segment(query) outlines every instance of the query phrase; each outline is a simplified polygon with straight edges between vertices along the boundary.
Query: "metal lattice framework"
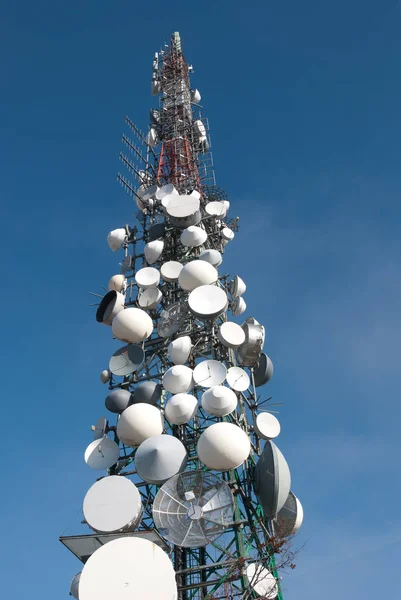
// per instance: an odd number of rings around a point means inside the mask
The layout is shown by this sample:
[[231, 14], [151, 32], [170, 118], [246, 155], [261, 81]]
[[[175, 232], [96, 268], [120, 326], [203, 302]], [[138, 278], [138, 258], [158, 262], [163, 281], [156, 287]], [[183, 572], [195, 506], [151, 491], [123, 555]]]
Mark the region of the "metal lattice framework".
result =
[[[130, 155], [120, 154], [122, 162], [138, 181], [135, 185], [120, 173], [117, 178], [129, 194], [133, 195], [139, 209], [134, 226], [125, 226], [126, 234], [122, 247], [124, 254], [121, 271], [125, 278], [125, 307], [137, 307], [142, 290], [136, 285], [135, 275], [140, 268], [148, 266], [144, 252], [145, 245], [153, 239], [164, 239], [163, 257], [151, 265], [157, 269], [167, 261], [177, 261], [183, 264], [198, 258], [202, 251], [212, 249], [223, 253], [227, 242], [221, 234], [224, 227], [237, 232], [238, 219], [209, 215], [205, 209], [208, 202], [227, 202], [227, 194], [216, 186], [207, 121], [202, 115], [196, 90], [191, 90], [189, 76], [192, 68], [188, 66], [182, 53], [179, 33], [174, 33], [170, 46], [156, 55], [153, 65], [152, 92], [160, 97], [159, 108], [151, 110], [151, 125], [147, 136], [126, 116], [126, 123], [134, 139], [123, 134], [123, 141]], [[142, 521], [136, 531], [64, 537], [60, 540], [84, 562], [99, 547], [116, 537], [136, 535], [148, 536], [170, 554], [176, 574], [179, 600], [243, 599], [260, 598], [245, 575], [246, 565], [256, 562], [270, 571], [277, 581], [276, 593], [265, 598], [282, 598], [276, 564], [278, 551], [281, 562], [283, 541], [278, 544], [273, 522], [266, 518], [254, 492], [254, 469], [262, 450], [260, 437], [256, 434], [253, 424], [257, 415], [270, 399], [259, 396], [254, 377], [256, 362], [248, 368], [250, 384], [246, 390], [237, 392], [237, 409], [223, 417], [212, 416], [200, 406], [194, 418], [182, 425], [173, 425], [165, 421], [165, 431], [179, 439], [185, 447], [188, 457], [186, 471], [196, 474], [210, 471], [198, 458], [197, 447], [200, 436], [211, 425], [217, 422], [233, 423], [245, 432], [251, 443], [250, 456], [236, 469], [219, 473], [214, 471], [230, 488], [234, 503], [233, 518], [220, 536], [201, 547], [184, 547], [168, 543], [155, 528], [152, 510], [159, 487], [141, 480], [136, 471], [135, 458], [137, 450], [122, 443], [118, 438], [116, 425], [108, 420], [104, 433], [120, 446], [120, 459], [108, 470], [108, 474], [130, 477], [140, 491], [143, 507]], [[226, 310], [215, 319], [203, 320], [188, 309], [188, 292], [181, 288], [177, 281], [163, 281], [160, 286], [162, 297], [158, 305], [147, 311], [153, 322], [154, 332], [140, 344], [144, 353], [144, 361], [136, 371], [122, 377], [111, 373], [108, 382], [110, 390], [123, 389], [133, 392], [140, 382], [150, 381], [162, 384], [163, 376], [172, 364], [167, 351], [169, 343], [175, 338], [186, 335], [191, 337], [192, 350], [186, 364], [193, 370], [200, 361], [211, 359], [221, 362], [228, 368], [239, 365], [237, 353], [219, 342], [218, 328], [228, 320]], [[201, 226], [207, 234], [207, 240], [199, 247], [187, 247], [180, 243], [181, 230], [170, 223], [165, 210], [154, 191], [170, 183], [182, 195], [200, 192]], [[228, 310], [232, 310], [235, 301], [230, 277], [222, 272], [221, 267], [216, 285], [225, 292], [229, 301]], [[158, 404], [163, 412], [170, 395], [164, 390]], [[201, 401], [204, 389], [196, 385], [191, 393]]]

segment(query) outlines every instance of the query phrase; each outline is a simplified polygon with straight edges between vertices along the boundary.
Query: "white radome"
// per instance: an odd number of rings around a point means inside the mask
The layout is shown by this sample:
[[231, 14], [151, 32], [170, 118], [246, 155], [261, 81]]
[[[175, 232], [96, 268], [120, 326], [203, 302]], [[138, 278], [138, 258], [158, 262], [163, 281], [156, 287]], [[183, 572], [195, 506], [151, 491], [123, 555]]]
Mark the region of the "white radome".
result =
[[120, 228], [112, 231], [108, 234], [107, 239], [108, 244], [112, 251], [115, 252], [119, 250], [126, 239], [127, 235], [125, 228]]
[[113, 320], [112, 325], [112, 331], [116, 338], [122, 341], [133, 343], [136, 343], [144, 340], [150, 336], [153, 330], [153, 322], [149, 315], [144, 311], [140, 309], [132, 307], [129, 307], [120, 312]]
[[200, 461], [210, 468], [221, 471], [226, 471], [234, 469], [238, 467], [248, 458], [251, 448], [250, 441], [246, 433], [241, 428], [234, 424], [225, 422], [220, 422], [209, 426], [200, 436], [197, 446], [197, 452]]
[[184, 246], [189, 247], [197, 247], [202, 245], [206, 240], [208, 236], [206, 231], [202, 228], [194, 225], [184, 229], [180, 237], [181, 242]]
[[192, 347], [192, 342], [190, 336], [182, 336], [172, 341], [168, 346], [167, 352], [170, 359], [175, 365], [183, 365], [188, 360]]
[[157, 261], [163, 253], [164, 247], [164, 242], [158, 239], [149, 242], [145, 245], [144, 249], [144, 253], [147, 263], [151, 265]]
[[234, 316], [239, 316], [245, 312], [247, 307], [245, 300], [241, 297], [237, 297], [232, 304], [231, 307], [232, 312]]
[[227, 210], [223, 202], [215, 201], [211, 201], [213, 202], [209, 202], [206, 206], [205, 209], [208, 215], [213, 216], [218, 218], [222, 218], [226, 215], [227, 211]]
[[217, 385], [207, 390], [202, 396], [201, 403], [204, 410], [210, 414], [216, 416], [225, 416], [234, 411], [237, 405], [237, 395], [230, 389], [221, 385]]
[[218, 333], [218, 337], [220, 341], [225, 347], [230, 348], [236, 348], [245, 342], [245, 332], [241, 326], [233, 322], [227, 321], [222, 324], [219, 329]]
[[199, 256], [199, 260], [203, 260], [211, 264], [216, 268], [222, 264], [222, 257], [221, 253], [217, 250], [213, 249], [205, 249], [207, 250], [203, 250]]
[[138, 270], [135, 275], [135, 279], [138, 286], [143, 289], [147, 289], [153, 287], [157, 287], [160, 281], [160, 272], [156, 268], [152, 267], [145, 267]]
[[246, 569], [246, 576], [251, 587], [258, 595], [266, 600], [274, 600], [278, 594], [278, 588], [276, 580], [272, 574], [260, 563], [250, 563]]
[[117, 274], [113, 276], [109, 279], [108, 285], [108, 289], [111, 291], [121, 292], [123, 290], [125, 283], [125, 276], [121, 274]]
[[205, 285], [210, 285], [216, 282], [218, 278], [218, 273], [217, 269], [207, 262], [200, 260], [193, 260], [185, 265], [181, 271], [178, 280], [180, 287], [186, 291], [192, 291], [196, 288]]
[[202, 285], [193, 290], [189, 295], [188, 300], [188, 305], [191, 312], [196, 316], [202, 319], [212, 319], [216, 318], [226, 310], [228, 303], [227, 295], [224, 290], [214, 285]]
[[167, 282], [173, 282], [177, 280], [183, 267], [183, 265], [177, 261], [168, 261], [162, 265], [160, 270], [163, 280]]
[[121, 415], [117, 424], [117, 434], [119, 438], [123, 443], [133, 447], [137, 447], [146, 439], [155, 435], [159, 435], [163, 432], [164, 422], [162, 413], [158, 408], [150, 404], [144, 403], [137, 403], [126, 408]]
[[107, 469], [116, 463], [119, 458], [120, 453], [119, 446], [112, 440], [106, 437], [103, 437], [93, 440], [86, 449], [84, 457], [87, 465], [96, 470], [102, 470]]
[[221, 231], [222, 239], [227, 242], [232, 240], [235, 236], [234, 232], [230, 229], [226, 227], [224, 227]]
[[84, 499], [83, 506], [83, 513], [86, 521], [90, 528], [97, 532], [105, 533], [120, 532], [129, 530], [137, 526], [141, 518], [142, 512], [142, 505], [140, 493], [132, 481], [125, 477], [118, 476], [114, 475], [103, 478], [96, 482], [88, 491]]
[[162, 383], [163, 387], [169, 392], [173, 394], [184, 393], [188, 392], [193, 386], [193, 373], [192, 369], [186, 366], [182, 365], [175, 365], [167, 370], [163, 376]]
[[172, 194], [177, 194], [177, 191], [173, 184], [166, 184], [160, 188], [156, 194], [156, 199], [161, 200], [167, 195]]
[[79, 587], [80, 600], [131, 600], [135, 599], [146, 600], [177, 600], [177, 589], [174, 569], [169, 557], [159, 546], [145, 539], [135, 536], [119, 537], [109, 542], [99, 548], [92, 554], [83, 567]]
[[272, 414], [268, 412], [262, 412], [257, 415], [255, 419], [254, 424], [255, 433], [261, 438], [266, 440], [270, 440], [276, 438], [280, 433], [281, 428], [279, 420]]
[[165, 408], [165, 416], [170, 423], [174, 425], [181, 425], [189, 422], [195, 415], [198, 409], [198, 403], [196, 397], [190, 394], [180, 393], [172, 396], [168, 401]]
[[111, 374], [109, 370], [105, 369], [107, 370], [103, 370], [100, 375], [100, 379], [103, 384], [107, 383], [109, 381], [110, 377]]
[[153, 309], [158, 305], [162, 298], [162, 292], [156, 287], [152, 287], [143, 291], [138, 297], [138, 303], [141, 309], [149, 310]]

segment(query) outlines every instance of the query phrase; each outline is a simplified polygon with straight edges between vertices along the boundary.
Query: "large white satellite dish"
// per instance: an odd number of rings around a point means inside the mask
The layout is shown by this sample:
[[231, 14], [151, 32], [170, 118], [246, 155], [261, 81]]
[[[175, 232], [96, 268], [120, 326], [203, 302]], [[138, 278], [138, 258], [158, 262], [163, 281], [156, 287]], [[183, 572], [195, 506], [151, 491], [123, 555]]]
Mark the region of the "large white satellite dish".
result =
[[109, 279], [108, 285], [108, 289], [111, 291], [121, 292], [123, 290], [125, 283], [125, 276], [122, 274], [117, 274], [113, 276]]
[[266, 518], [274, 518], [284, 505], [289, 494], [291, 483], [291, 477], [288, 465], [283, 455], [276, 445], [271, 441], [267, 441], [256, 465], [254, 472], [254, 486], [255, 492], [263, 509]]
[[172, 199], [178, 197], [179, 195], [177, 191], [173, 191], [173, 192], [164, 195], [161, 201], [161, 203], [165, 211], [166, 213], [167, 211], [166, 210], [169, 203]]
[[156, 194], [156, 199], [161, 200], [167, 195], [172, 194], [177, 194], [177, 191], [173, 184], [166, 184], [160, 188]]
[[116, 291], [112, 290], [107, 293], [102, 299], [98, 307], [96, 314], [96, 321], [108, 326], [112, 325], [112, 322], [115, 316], [120, 312], [124, 310], [125, 299], [124, 295]]
[[257, 415], [255, 419], [254, 424], [255, 433], [261, 438], [266, 440], [270, 440], [276, 438], [280, 433], [281, 428], [280, 423], [276, 417], [272, 414], [268, 412], [262, 412]]
[[233, 322], [228, 321], [221, 324], [218, 333], [218, 337], [220, 341], [225, 347], [230, 348], [236, 348], [245, 342], [245, 332], [241, 326]]
[[212, 201], [207, 204], [205, 208], [206, 213], [210, 216], [219, 217], [217, 218], [222, 218], [226, 215], [227, 211], [225, 206], [222, 202], [216, 201]]
[[162, 387], [160, 384], [153, 381], [144, 381], [138, 385], [135, 389], [132, 394], [132, 404], [141, 403], [146, 403], [155, 405], [160, 399], [162, 391]]
[[287, 537], [296, 533], [302, 525], [304, 513], [303, 512], [303, 508], [298, 498], [290, 491], [287, 499], [284, 505], [278, 513], [276, 518], [274, 521], [274, 531], [277, 536], [281, 538], [283, 537]]
[[205, 243], [208, 236], [206, 230], [198, 226], [193, 225], [185, 229], [184, 230], [181, 235], [180, 238], [182, 244], [187, 247], [196, 247], [200, 246]]
[[239, 392], [242, 392], [248, 389], [250, 385], [250, 379], [247, 373], [242, 368], [238, 367], [230, 367], [227, 372], [227, 382], [232, 389]]
[[145, 356], [144, 352], [140, 346], [130, 344], [119, 349], [114, 353], [109, 362], [110, 371], [114, 374], [120, 376], [126, 376], [138, 370], [144, 361]]
[[184, 470], [187, 462], [187, 453], [185, 448], [181, 441], [171, 435], [164, 434], [150, 437], [141, 444], [135, 455], [135, 464], [138, 475], [146, 482], [157, 485], [161, 485], [179, 472]]
[[213, 285], [202, 285], [191, 292], [188, 299], [189, 310], [197, 317], [207, 320], [216, 318], [226, 310], [228, 303], [227, 295], [223, 289]]
[[129, 446], [135, 447], [140, 445], [144, 441], [150, 437], [155, 435], [159, 435], [163, 432], [164, 422], [163, 416], [160, 410], [156, 407], [147, 403], [138, 403], [129, 406], [121, 415], [117, 424], [117, 435], [121, 441]]
[[216, 268], [221, 265], [222, 261], [222, 256], [219, 251], [212, 249], [207, 249], [202, 251], [198, 258], [207, 262], [211, 264]]
[[222, 362], [215, 360], [204, 360], [196, 365], [193, 372], [193, 377], [196, 384], [205, 388], [209, 388], [213, 386], [217, 386], [223, 383], [226, 377], [227, 371], [226, 366]]
[[192, 342], [190, 336], [183, 336], [176, 339], [169, 343], [167, 352], [170, 359], [174, 364], [179, 365], [183, 365], [188, 359], [191, 352], [192, 346]]
[[274, 600], [278, 594], [278, 588], [276, 580], [272, 574], [260, 563], [250, 563], [246, 568], [246, 577], [250, 586], [258, 596], [266, 600]]
[[162, 298], [162, 292], [156, 287], [151, 287], [144, 290], [138, 297], [138, 303], [141, 308], [147, 310], [151, 310], [157, 307], [160, 302]]
[[151, 265], [157, 261], [163, 253], [164, 247], [164, 241], [157, 239], [147, 243], [144, 248], [144, 253], [147, 263]]
[[122, 476], [108, 476], [96, 482], [88, 491], [84, 499], [83, 506], [83, 511], [85, 519], [90, 528], [97, 532], [106, 533], [127, 531], [133, 529], [139, 524], [142, 513], [142, 504], [140, 495], [138, 490], [132, 481]]
[[245, 312], [247, 307], [245, 300], [241, 297], [237, 297], [232, 304], [231, 307], [232, 312], [234, 316], [239, 316]]
[[237, 275], [235, 275], [233, 280], [231, 282], [230, 287], [230, 291], [233, 297], [236, 298], [241, 296], [245, 293], [246, 289], [246, 285], [244, 281]]
[[165, 407], [165, 416], [170, 423], [174, 425], [181, 425], [189, 422], [195, 415], [198, 409], [198, 403], [196, 398], [192, 395], [184, 393], [180, 393], [172, 396], [168, 401]]
[[188, 471], [177, 475], [166, 482], [158, 492], [155, 498], [152, 511], [155, 525], [163, 537], [169, 541], [181, 547], [199, 547], [204, 546], [219, 537], [233, 521], [234, 500], [229, 486], [220, 478], [209, 472], [195, 471]]
[[159, 546], [143, 538], [129, 536], [115, 539], [97, 549], [90, 557], [85, 564], [81, 576], [79, 588], [80, 600], [131, 600], [135, 599], [146, 600], [177, 600], [177, 589], [174, 569], [168, 556]]
[[145, 267], [140, 269], [136, 272], [135, 277], [136, 282], [140, 288], [145, 289], [151, 288], [153, 287], [157, 287], [160, 281], [160, 272], [156, 268], [152, 267]]
[[70, 595], [74, 597], [77, 600], [79, 600], [79, 584], [81, 573], [82, 572], [78, 572], [74, 577], [71, 582], [70, 587]]
[[162, 265], [160, 270], [163, 280], [169, 282], [173, 282], [178, 280], [180, 273], [184, 266], [179, 262], [175, 261], [168, 261]]
[[113, 319], [112, 325], [112, 329], [114, 336], [122, 341], [134, 343], [142, 341], [149, 337], [153, 330], [153, 322], [149, 315], [144, 311], [140, 309], [132, 307], [129, 307], [122, 311]]
[[192, 225], [196, 225], [201, 221], [200, 201], [194, 197], [189, 195], [178, 195], [172, 197], [168, 203], [166, 209], [167, 214], [169, 215], [171, 224], [176, 227], [184, 229]]
[[180, 287], [186, 291], [191, 291], [201, 286], [210, 285], [216, 282], [218, 278], [218, 273], [217, 269], [207, 262], [200, 260], [193, 260], [186, 264], [180, 272], [178, 280]]
[[109, 393], [105, 400], [105, 406], [110, 412], [119, 414], [123, 412], [128, 406], [131, 400], [131, 394], [128, 390], [119, 388], [114, 390]]
[[202, 395], [201, 403], [204, 410], [210, 414], [221, 417], [229, 414], [234, 411], [237, 405], [237, 395], [230, 389], [221, 385], [217, 385], [210, 388]]
[[251, 447], [249, 438], [245, 431], [236, 425], [228, 422], [219, 422], [210, 426], [201, 434], [197, 446], [197, 452], [200, 461], [210, 468], [220, 471], [226, 471], [238, 468], [248, 457]]
[[112, 231], [108, 234], [107, 239], [108, 244], [112, 251], [114, 252], [120, 249], [122, 244], [124, 243], [127, 237], [126, 229], [120, 228]]
[[85, 461], [88, 466], [96, 470], [101, 470], [108, 469], [118, 461], [120, 452], [118, 445], [112, 440], [104, 436], [103, 438], [97, 439], [90, 443], [85, 452]]
[[173, 394], [184, 393], [188, 392], [193, 386], [193, 370], [187, 366], [181, 365], [175, 365], [167, 370], [163, 376], [162, 383], [164, 388], [169, 392]]

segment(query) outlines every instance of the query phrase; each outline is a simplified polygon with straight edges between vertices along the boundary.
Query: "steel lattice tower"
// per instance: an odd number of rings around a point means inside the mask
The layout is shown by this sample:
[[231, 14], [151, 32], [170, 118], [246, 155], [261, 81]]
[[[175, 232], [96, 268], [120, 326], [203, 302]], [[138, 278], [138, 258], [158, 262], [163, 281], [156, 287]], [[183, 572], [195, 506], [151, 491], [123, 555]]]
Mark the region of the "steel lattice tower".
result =
[[[145, 310], [152, 320], [153, 332], [135, 345], [144, 356], [131, 372], [121, 375], [115, 370], [102, 375], [110, 391], [123, 390], [135, 396], [135, 390], [146, 381], [156, 383], [161, 391], [157, 406], [163, 414], [172, 395], [165, 388], [165, 375], [173, 365], [168, 349], [172, 341], [185, 336], [190, 337], [192, 349], [184, 365], [193, 370], [203, 361], [216, 361], [228, 368], [245, 368], [250, 384], [243, 390], [235, 389], [237, 408], [221, 416], [208, 412], [201, 402], [207, 386], [195, 385], [190, 393], [198, 399], [199, 409], [186, 423], [174, 424], [165, 417], [164, 434], [172, 435], [181, 442], [187, 453], [184, 475], [194, 486], [210, 472], [226, 484], [232, 496], [231, 517], [229, 521], [215, 523], [222, 533], [201, 546], [186, 545], [192, 534], [180, 544], [172, 544], [155, 525], [153, 510], [161, 487], [140, 477], [136, 467], [137, 445], [124, 444], [119, 438], [118, 424], [124, 416], [117, 415], [115, 424], [101, 419], [95, 429], [95, 439], [111, 438], [120, 448], [119, 458], [107, 470], [107, 476], [127, 477], [134, 482], [141, 495], [143, 511], [140, 522], [119, 532], [96, 532], [89, 535], [61, 537], [61, 541], [85, 563], [95, 551], [116, 537], [142, 536], [158, 544], [169, 554], [176, 574], [178, 600], [282, 598], [277, 564], [291, 562], [292, 552], [287, 549], [289, 532], [285, 513], [268, 514], [266, 506], [255, 493], [255, 474], [263, 449], [263, 435], [256, 425], [258, 415], [269, 406], [256, 389], [268, 381], [272, 373], [268, 363], [264, 377], [260, 360], [264, 340], [258, 339], [246, 355], [245, 344], [236, 349], [221, 342], [220, 328], [228, 321], [227, 310], [238, 316], [244, 310], [233, 288], [236, 284], [220, 267], [216, 284], [227, 295], [228, 307], [213, 318], [202, 318], [191, 310], [188, 289], [184, 289], [177, 279], [162, 279], [160, 300]], [[238, 218], [232, 219], [225, 214], [217, 215], [205, 208], [213, 201], [229, 208], [228, 196], [215, 183], [207, 120], [202, 113], [199, 91], [190, 88], [191, 68], [183, 57], [179, 33], [174, 33], [170, 45], [155, 55], [153, 65], [152, 94], [159, 97], [159, 108], [150, 110], [151, 123], [147, 136], [126, 116], [126, 122], [134, 139], [123, 134], [123, 141], [131, 156], [120, 153], [121, 161], [138, 180], [136, 186], [120, 173], [117, 179], [134, 198], [139, 209], [134, 226], [124, 226], [119, 244], [124, 252], [120, 287], [109, 286], [110, 292], [102, 301], [98, 311], [98, 320], [110, 325], [105, 316], [110, 310], [112, 295], [124, 294], [124, 308], [144, 308], [140, 297], [144, 293], [136, 279], [137, 272], [150, 266], [161, 271], [164, 263], [171, 261], [185, 265], [200, 258], [208, 251], [224, 252], [227, 243], [238, 229]], [[250, 451], [240, 466], [230, 470], [210, 469], [198, 456], [198, 442], [203, 433], [216, 423], [230, 423], [245, 432], [250, 442]], [[167, 202], [163, 202], [162, 189], [199, 201], [199, 226], [206, 238], [200, 245], [186, 246], [182, 241], [183, 229], [169, 216]], [[272, 466], [263, 485], [277, 504], [281, 486], [279, 467], [280, 459], [272, 452]], [[276, 580], [276, 586], [263, 596], [257, 585], [264, 577], [257, 571], [253, 581], [246, 572], [247, 566], [254, 563], [268, 570]], [[162, 255], [151, 263], [145, 249], [158, 239], [162, 246]], [[248, 336], [252, 327], [263, 328], [252, 316], [242, 325]], [[125, 355], [135, 347], [129, 343]], [[267, 440], [265, 447], [270, 448], [271, 442]]]

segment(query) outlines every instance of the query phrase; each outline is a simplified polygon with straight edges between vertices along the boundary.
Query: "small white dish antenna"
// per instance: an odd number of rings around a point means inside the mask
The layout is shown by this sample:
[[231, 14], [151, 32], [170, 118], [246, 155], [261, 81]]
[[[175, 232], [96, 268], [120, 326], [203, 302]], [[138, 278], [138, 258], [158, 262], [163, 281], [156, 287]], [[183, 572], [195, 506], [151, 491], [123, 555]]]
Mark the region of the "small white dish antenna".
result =
[[201, 95], [198, 89], [195, 89], [191, 90], [191, 103], [199, 104], [199, 103], [201, 100]]
[[233, 280], [231, 281], [230, 285], [230, 289], [231, 295], [235, 298], [242, 296], [245, 292], [246, 290], [246, 285], [244, 281], [237, 275], [235, 275]]
[[109, 393], [105, 400], [105, 405], [108, 410], [113, 413], [118, 414], [122, 413], [128, 406], [131, 400], [131, 394], [128, 390], [119, 388], [114, 390]]
[[189, 310], [197, 317], [207, 320], [216, 318], [223, 313], [224, 313], [227, 308], [228, 302], [227, 296], [224, 290], [214, 285], [202, 285], [191, 292], [188, 299]]
[[107, 370], [103, 370], [100, 375], [100, 379], [103, 384], [106, 384], [110, 379], [111, 374], [109, 370], [105, 369]]
[[250, 563], [246, 568], [246, 577], [250, 586], [257, 595], [265, 600], [274, 600], [278, 594], [278, 588], [276, 580], [272, 574], [260, 563]]
[[219, 329], [218, 333], [218, 337], [220, 341], [225, 347], [230, 348], [236, 348], [245, 342], [245, 333], [241, 326], [233, 322], [227, 321], [222, 324]]
[[200, 260], [193, 260], [186, 264], [181, 271], [178, 280], [180, 287], [186, 291], [191, 291], [200, 286], [210, 285], [216, 282], [218, 278], [218, 273], [217, 269], [207, 262]]
[[163, 432], [164, 422], [163, 416], [160, 410], [156, 407], [150, 404], [144, 403], [137, 403], [129, 406], [121, 415], [117, 424], [117, 435], [122, 442], [128, 446], [137, 447], [145, 440], [155, 435], [159, 435]]
[[152, 511], [155, 525], [163, 537], [174, 544], [181, 547], [201, 547], [211, 542], [222, 534], [231, 525], [233, 520], [234, 500], [229, 486], [220, 478], [209, 472], [192, 471], [179, 474], [168, 480], [157, 493], [154, 501]]
[[127, 235], [125, 228], [120, 228], [112, 231], [108, 234], [107, 239], [108, 244], [112, 251], [115, 252], [119, 250], [124, 242], [126, 241]]
[[227, 243], [232, 240], [233, 240], [235, 235], [233, 231], [227, 227], [225, 227], [221, 230], [221, 234], [223, 242], [225, 241]]
[[150, 437], [141, 444], [135, 455], [135, 464], [138, 475], [146, 482], [157, 485], [162, 485], [169, 479], [178, 473], [184, 470], [187, 462], [187, 453], [185, 448], [181, 441], [171, 435], [164, 434]]
[[144, 311], [140, 309], [132, 307], [129, 307], [122, 311], [113, 319], [112, 326], [112, 331], [115, 337], [122, 341], [136, 343], [144, 340], [150, 336], [153, 330], [153, 322], [149, 315]]
[[128, 345], [129, 346], [124, 346], [116, 351], [110, 359], [109, 364], [110, 371], [115, 375], [120, 376], [126, 376], [138, 370], [144, 361], [145, 356], [142, 348], [138, 346]]
[[167, 352], [170, 359], [175, 365], [183, 365], [188, 360], [192, 347], [192, 342], [190, 336], [182, 336], [172, 341], [168, 346]]
[[108, 289], [111, 291], [121, 292], [124, 289], [125, 285], [125, 278], [123, 274], [117, 274], [113, 276], [109, 279], [108, 285]]
[[247, 307], [246, 303], [242, 297], [237, 297], [232, 304], [231, 307], [232, 312], [234, 316], [239, 316], [245, 312]]
[[291, 477], [288, 465], [283, 455], [273, 441], [267, 440], [262, 453], [256, 465], [254, 472], [254, 489], [265, 515], [269, 519], [274, 518], [284, 505], [289, 494], [291, 483]]
[[156, 199], [161, 200], [167, 195], [173, 194], [177, 195], [177, 191], [173, 184], [166, 184], [160, 188], [156, 194]]
[[162, 292], [156, 287], [152, 287], [144, 290], [138, 297], [138, 303], [141, 308], [147, 310], [151, 310], [157, 307], [160, 302], [162, 298]]
[[184, 393], [180, 393], [172, 396], [168, 401], [165, 407], [165, 416], [170, 423], [174, 425], [181, 425], [189, 422], [195, 415], [198, 409], [198, 403], [196, 398], [192, 395]]
[[78, 572], [74, 577], [71, 582], [70, 587], [70, 595], [77, 600], [79, 600], [79, 584], [81, 573], [82, 572]]
[[200, 200], [201, 196], [200, 192], [198, 190], [194, 190], [188, 195], [196, 199]]
[[169, 193], [164, 195], [161, 201], [161, 203], [166, 213], [166, 211], [167, 207], [170, 201], [174, 198], [180, 197], [177, 191], [173, 191]]
[[203, 250], [199, 256], [199, 259], [207, 262], [211, 264], [216, 268], [222, 264], [222, 256], [219, 251], [212, 249], [205, 249], [207, 250]]
[[125, 299], [124, 295], [116, 291], [109, 291], [102, 299], [98, 307], [96, 314], [96, 318], [97, 322], [101, 323], [108, 326], [112, 325], [113, 318], [120, 312], [124, 310]]
[[227, 212], [225, 205], [222, 202], [218, 201], [212, 201], [207, 204], [205, 208], [206, 213], [210, 216], [216, 217], [219, 218], [224, 218]]
[[163, 253], [164, 245], [163, 240], [158, 239], [149, 242], [145, 245], [144, 249], [144, 253], [147, 263], [151, 265], [157, 261]]
[[290, 491], [287, 499], [283, 507], [278, 513], [276, 518], [274, 521], [274, 532], [279, 538], [287, 537], [296, 533], [302, 525], [304, 513], [303, 512], [303, 508], [298, 498]]
[[87, 465], [93, 469], [100, 470], [108, 469], [118, 461], [120, 452], [119, 447], [114, 441], [106, 437], [99, 439], [97, 439], [90, 443], [85, 452], [84, 458]]
[[197, 453], [200, 461], [211, 469], [215, 469], [219, 471], [226, 471], [238, 468], [248, 457], [250, 452], [251, 447], [249, 438], [245, 431], [233, 423], [223, 422], [219, 422], [208, 427], [200, 436], [197, 446]]
[[83, 506], [83, 513], [86, 521], [90, 528], [97, 532], [104, 533], [121, 532], [133, 529], [139, 524], [142, 513], [142, 505], [140, 493], [132, 481], [122, 476], [108, 476], [96, 482], [88, 491], [84, 499]]
[[183, 265], [179, 262], [175, 261], [168, 261], [162, 265], [160, 270], [162, 279], [167, 282], [172, 282], [177, 281], [181, 271], [183, 269]]
[[93, 432], [93, 436], [94, 440], [102, 439], [105, 435], [107, 425], [107, 421], [105, 417], [101, 416], [98, 420], [95, 426], [92, 426], [91, 428]]
[[170, 221], [173, 226], [184, 229], [192, 225], [196, 225], [201, 221], [200, 201], [194, 197], [189, 195], [180, 195], [176, 196], [173, 196], [166, 207], [166, 211], [170, 218]]
[[260, 412], [256, 417], [254, 423], [254, 429], [256, 434], [261, 438], [266, 440], [270, 440], [276, 438], [280, 433], [281, 428], [279, 420], [272, 414], [268, 412]]
[[250, 384], [250, 379], [246, 371], [239, 367], [230, 367], [227, 372], [227, 382], [232, 389], [239, 392], [243, 392], [249, 388]]
[[143, 289], [149, 289], [147, 288], [157, 287], [160, 281], [160, 272], [156, 268], [152, 267], [145, 267], [138, 270], [135, 275], [135, 279], [138, 286]]
[[84, 565], [80, 580], [79, 591], [80, 600], [128, 600], [128, 598], [137, 598], [141, 600], [177, 600], [177, 588], [174, 568], [169, 557], [160, 547], [146, 539], [133, 536], [127, 536], [115, 539], [98, 548], [90, 557]]
[[173, 394], [184, 393], [188, 392], [193, 386], [193, 370], [187, 366], [181, 365], [175, 365], [167, 370], [163, 376], [162, 383], [164, 388], [169, 392]]
[[221, 417], [229, 414], [234, 411], [237, 405], [237, 396], [232, 390], [224, 386], [217, 385], [207, 390], [202, 396], [201, 403], [204, 410], [212, 415]]
[[180, 237], [181, 243], [186, 247], [197, 247], [203, 245], [207, 239], [207, 232], [202, 228], [198, 226], [194, 225], [184, 229]]
[[224, 382], [227, 372], [226, 366], [222, 362], [215, 360], [204, 360], [196, 365], [193, 372], [193, 377], [196, 384], [207, 389], [213, 386], [218, 386]]

